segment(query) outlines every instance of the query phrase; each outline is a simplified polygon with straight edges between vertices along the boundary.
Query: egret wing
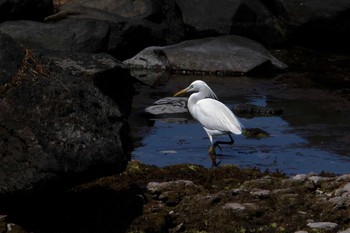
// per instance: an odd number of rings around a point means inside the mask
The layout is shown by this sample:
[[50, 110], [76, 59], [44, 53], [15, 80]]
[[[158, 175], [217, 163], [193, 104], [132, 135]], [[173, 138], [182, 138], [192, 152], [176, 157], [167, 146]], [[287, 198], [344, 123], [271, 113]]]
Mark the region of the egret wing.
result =
[[211, 99], [202, 99], [197, 102], [194, 107], [194, 112], [193, 110], [194, 116], [205, 128], [212, 130], [216, 130], [224, 132], [231, 132], [235, 134], [241, 134], [242, 130], [241, 124], [230, 109], [225, 105], [217, 100]]

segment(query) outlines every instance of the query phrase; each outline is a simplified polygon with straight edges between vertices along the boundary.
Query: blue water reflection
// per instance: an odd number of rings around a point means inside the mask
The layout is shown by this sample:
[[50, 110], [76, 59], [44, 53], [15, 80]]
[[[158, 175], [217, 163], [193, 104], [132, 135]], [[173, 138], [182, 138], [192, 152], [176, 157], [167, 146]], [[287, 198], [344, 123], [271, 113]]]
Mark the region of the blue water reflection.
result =
[[[235, 164], [242, 167], [257, 167], [261, 170], [278, 170], [286, 174], [331, 172], [338, 174], [350, 173], [350, 133], [348, 100], [343, 95], [341, 91], [335, 91], [314, 87], [291, 87], [285, 84], [283, 79], [260, 78], [256, 79], [248, 77], [230, 78], [222, 78], [209, 76], [205, 77], [199, 77], [208, 83], [219, 98], [223, 102], [231, 109], [237, 104], [246, 103], [269, 107], [275, 109], [283, 109], [283, 116], [261, 117], [256, 116], [248, 118], [241, 116], [240, 120], [246, 128], [259, 128], [269, 133], [269, 137], [258, 139], [247, 138], [242, 135], [234, 136], [235, 142], [234, 146], [222, 145], [222, 151], [216, 150], [222, 155], [217, 158], [217, 162], [221, 161], [220, 165], [227, 164]], [[137, 144], [132, 153], [132, 157], [145, 163], [160, 166], [164, 166], [182, 163], [192, 163], [211, 168], [212, 164], [208, 156], [209, 140], [201, 125], [189, 117], [180, 116], [177, 118], [169, 119], [162, 117], [151, 119], [139, 117], [133, 120], [132, 125], [137, 138]], [[146, 87], [140, 90], [141, 95], [135, 96], [134, 105], [134, 112], [141, 112], [156, 100], [172, 95], [179, 90], [198, 78], [189, 76], [173, 76], [150, 88]]]
[[[242, 123], [247, 127], [252, 128], [256, 127], [263, 129], [268, 132], [271, 136], [260, 139], [255, 139], [247, 138], [243, 135], [235, 136], [235, 144], [232, 146], [222, 146], [222, 151], [217, 151], [220, 155], [217, 159], [222, 164], [235, 164], [242, 167], [256, 167], [262, 170], [279, 171], [289, 174], [305, 173], [314, 172], [319, 173], [323, 171], [332, 172], [338, 174], [348, 173], [350, 168], [350, 158], [338, 155], [318, 148], [310, 147], [307, 140], [297, 135], [295, 131], [289, 124], [280, 117], [256, 117], [254, 118], [241, 118]], [[142, 140], [142, 146], [135, 149], [132, 155], [134, 158], [148, 164], [156, 165], [160, 167], [170, 165], [182, 163], [193, 163], [208, 167], [212, 166], [207, 153], [210, 144], [205, 132], [199, 123], [191, 120], [177, 122], [175, 121], [169, 122], [160, 119], [156, 119], [150, 133]], [[224, 141], [226, 136], [222, 136]]]

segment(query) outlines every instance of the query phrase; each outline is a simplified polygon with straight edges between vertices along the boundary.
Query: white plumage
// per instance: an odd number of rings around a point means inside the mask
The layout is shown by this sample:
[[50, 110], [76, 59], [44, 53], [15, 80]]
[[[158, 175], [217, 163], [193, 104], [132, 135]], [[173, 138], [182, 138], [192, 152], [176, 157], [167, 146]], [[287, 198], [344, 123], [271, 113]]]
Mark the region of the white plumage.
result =
[[[230, 109], [225, 105], [219, 101], [217, 99], [216, 95], [206, 83], [200, 80], [197, 80], [192, 83], [186, 88], [175, 94], [174, 96], [178, 96], [184, 93], [189, 92], [195, 92], [189, 97], [187, 105], [190, 112], [193, 117], [201, 123], [204, 129], [208, 135], [211, 143], [209, 153], [215, 153], [215, 147], [218, 146], [220, 148], [219, 144], [233, 144], [234, 142], [230, 134], [232, 133], [237, 135], [242, 133], [242, 125]], [[222, 135], [226, 134], [230, 137], [231, 141], [228, 142], [218, 141], [214, 143], [213, 137], [217, 135]]]

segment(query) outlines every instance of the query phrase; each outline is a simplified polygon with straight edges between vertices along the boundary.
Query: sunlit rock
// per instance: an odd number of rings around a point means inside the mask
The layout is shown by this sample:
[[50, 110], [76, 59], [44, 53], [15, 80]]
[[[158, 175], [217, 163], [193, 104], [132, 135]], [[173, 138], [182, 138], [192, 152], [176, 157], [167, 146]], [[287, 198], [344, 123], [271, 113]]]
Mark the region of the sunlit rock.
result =
[[187, 104], [187, 97], [167, 97], [161, 99], [157, 101], [151, 106], [147, 107], [144, 112], [154, 115], [168, 114], [187, 113], [188, 111], [186, 106]]
[[273, 68], [281, 69], [285, 69], [287, 66], [276, 58], [260, 44], [252, 40], [243, 37], [231, 35], [231, 36], [212, 37], [208, 38], [184, 41], [174, 45], [162, 47], [151, 47], [147, 48], [128, 60], [125, 60], [123, 63], [132, 68], [150, 69], [166, 69], [178, 72], [192, 73], [201, 72], [211, 74], [216, 74], [220, 75], [233, 74], [239, 75], [253, 71], [258, 68], [269, 70]]

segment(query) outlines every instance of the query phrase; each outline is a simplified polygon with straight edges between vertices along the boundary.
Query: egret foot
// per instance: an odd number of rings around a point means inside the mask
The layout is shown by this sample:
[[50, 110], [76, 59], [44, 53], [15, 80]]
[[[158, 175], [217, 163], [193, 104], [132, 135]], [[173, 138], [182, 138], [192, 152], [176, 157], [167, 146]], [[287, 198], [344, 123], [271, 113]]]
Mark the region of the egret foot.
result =
[[211, 145], [209, 150], [209, 154], [212, 155], [216, 155], [215, 148], [215, 144], [213, 145]]
[[212, 163], [212, 168], [218, 167], [221, 162], [222, 161], [217, 162], [216, 159], [217, 156], [214, 154], [210, 154], [209, 152], [209, 157]]

